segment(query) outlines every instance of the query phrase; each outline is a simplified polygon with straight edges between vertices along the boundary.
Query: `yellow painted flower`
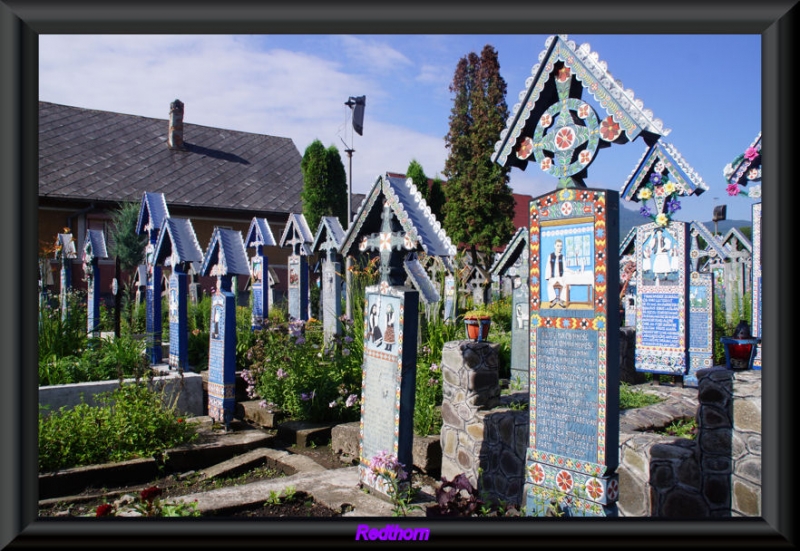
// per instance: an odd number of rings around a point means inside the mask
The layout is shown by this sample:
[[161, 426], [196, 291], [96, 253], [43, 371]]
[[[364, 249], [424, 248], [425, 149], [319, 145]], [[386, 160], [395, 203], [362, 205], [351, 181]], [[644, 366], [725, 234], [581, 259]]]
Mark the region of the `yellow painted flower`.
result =
[[656, 217], [655, 221], [658, 225], [663, 227], [667, 225], [669, 221], [669, 219], [666, 214], [662, 213], [659, 213]]
[[651, 198], [652, 196], [652, 191], [648, 188], [641, 188], [638, 194], [639, 199], [643, 200], [647, 200]]
[[669, 181], [664, 186], [664, 190], [666, 194], [666, 195], [670, 195], [676, 191], [676, 186], [673, 182]]

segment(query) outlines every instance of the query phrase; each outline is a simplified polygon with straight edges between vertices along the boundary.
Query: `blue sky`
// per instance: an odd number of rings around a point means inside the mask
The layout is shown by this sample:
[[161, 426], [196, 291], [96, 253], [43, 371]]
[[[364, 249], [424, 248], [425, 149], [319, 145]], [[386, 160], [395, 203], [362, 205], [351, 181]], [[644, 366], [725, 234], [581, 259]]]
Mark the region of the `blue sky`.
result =
[[[349, 175], [349, 162], [343, 150], [352, 146], [353, 193], [366, 193], [380, 174], [405, 171], [413, 158], [420, 162], [429, 178], [441, 174], [447, 154], [444, 141], [453, 100], [449, 88], [458, 59], [491, 43], [499, 53], [500, 71], [508, 86], [507, 102], [511, 110], [545, 47], [546, 35], [74, 35], [39, 35], [39, 100], [167, 120], [170, 102], [177, 98], [185, 103], [185, 123], [292, 138], [301, 155], [314, 138], [338, 147]], [[745, 150], [761, 130], [761, 35], [572, 35], [567, 37], [579, 46], [587, 42], [613, 75], [672, 131], [661, 139], [671, 143], [709, 187], [702, 195], [683, 198], [676, 220], [710, 220], [714, 204], [727, 204], [727, 218], [750, 220], [753, 199], [727, 196], [722, 168]], [[630, 143], [601, 150], [588, 170], [587, 186], [620, 190], [646, 149], [640, 138]], [[531, 164], [525, 171], [511, 169], [511, 188], [517, 193], [537, 196], [555, 189], [556, 180]], [[363, 135], [353, 134], [347, 99], [366, 95]], [[639, 204], [625, 203], [626, 207], [638, 209]]]

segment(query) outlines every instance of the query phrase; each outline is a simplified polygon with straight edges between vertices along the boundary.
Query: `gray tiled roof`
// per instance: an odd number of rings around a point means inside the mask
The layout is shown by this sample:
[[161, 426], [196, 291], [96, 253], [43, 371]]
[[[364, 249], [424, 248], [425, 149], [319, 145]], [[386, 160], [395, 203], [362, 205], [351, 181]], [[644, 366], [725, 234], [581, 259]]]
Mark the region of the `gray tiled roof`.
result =
[[[300, 153], [291, 139], [183, 123], [184, 150], [171, 150], [167, 144], [169, 121], [138, 116], [39, 102], [39, 197], [54, 199], [77, 199], [82, 201], [139, 202], [145, 192], [163, 193], [171, 207], [197, 207], [279, 213], [299, 212], [302, 207], [300, 196], [303, 183]], [[165, 101], [165, 115], [169, 112]]]

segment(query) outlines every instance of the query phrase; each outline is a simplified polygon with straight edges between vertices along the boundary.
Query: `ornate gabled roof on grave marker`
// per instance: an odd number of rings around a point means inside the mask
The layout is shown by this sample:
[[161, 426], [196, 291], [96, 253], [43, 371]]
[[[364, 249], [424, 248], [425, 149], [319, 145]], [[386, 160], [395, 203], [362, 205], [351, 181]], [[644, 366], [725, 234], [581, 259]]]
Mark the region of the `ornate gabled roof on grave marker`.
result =
[[276, 242], [268, 222], [266, 218], [253, 217], [244, 242], [246, 248], [255, 247], [259, 245], [266, 246], [276, 246]]
[[632, 254], [635, 247], [635, 241], [638, 229], [638, 227], [634, 225], [629, 231], [627, 235], [621, 240], [619, 249], [619, 253], [620, 257], [621, 257], [627, 254]]
[[300, 243], [300, 255], [305, 256], [309, 256], [312, 254], [311, 245], [313, 238], [311, 231], [303, 214], [299, 213], [290, 213], [279, 243], [279, 247], [293, 246], [293, 243]]
[[464, 285], [469, 284], [473, 280], [479, 283], [483, 283], [491, 281], [491, 275], [480, 266], [473, 266], [467, 265], [461, 273], [461, 280]]
[[741, 252], [737, 245], [741, 245], [749, 254], [752, 254], [752, 245], [749, 239], [736, 227], [731, 227], [721, 240], [722, 244], [730, 251], [730, 255], [733, 256], [741, 253]]
[[64, 258], [68, 258], [73, 259], [77, 257], [77, 253], [75, 247], [74, 239], [71, 233], [58, 233], [55, 245], [56, 250], [55, 258], [59, 259]]
[[724, 167], [723, 173], [729, 185], [738, 185], [745, 186], [751, 181], [761, 181], [761, 132], [759, 132], [755, 139], [747, 150], [743, 153], [739, 155], [729, 164]]
[[163, 193], [144, 192], [143, 195], [138, 218], [136, 230], [138, 234], [144, 234], [150, 229], [160, 230], [164, 221], [169, 215], [166, 201]]
[[327, 250], [332, 247], [336, 253], [339, 251], [344, 241], [345, 233], [338, 218], [334, 216], [325, 216], [321, 218], [312, 247], [312, 252], [316, 253], [323, 249]]
[[357, 237], [364, 234], [381, 232], [383, 200], [388, 201], [392, 211], [410, 240], [416, 244], [417, 250], [421, 250], [432, 256], [448, 257], [456, 255], [456, 249], [416, 187], [411, 178], [405, 179], [387, 175], [378, 177], [371, 191], [367, 194], [343, 240], [341, 253], [345, 255], [353, 255], [358, 249]]
[[653, 113], [644, 107], [643, 102], [635, 97], [633, 91], [624, 89], [623, 85], [608, 72], [606, 63], [600, 60], [597, 52], [592, 52], [589, 44], [585, 43], [578, 47], [564, 35], [547, 37], [545, 48], [539, 55], [539, 62], [533, 66], [530, 77], [526, 80], [525, 87], [519, 94], [520, 103], [515, 104], [495, 148], [492, 160], [504, 166], [510, 164], [525, 169], [530, 155], [512, 155], [531, 137], [545, 112], [555, 102], [554, 77], [557, 62], [563, 65], [593, 97], [605, 111], [604, 122], [614, 129], [605, 145], [618, 140], [631, 141], [641, 134], [647, 143], [654, 143], [659, 137], [669, 135], [669, 130], [664, 128], [662, 121], [653, 117]]
[[[650, 176], [655, 172], [660, 174], [666, 171], [669, 177], [669, 181], [675, 184], [677, 196], [701, 195], [708, 188], [701, 176], [685, 161], [672, 143], [659, 142], [648, 148], [620, 190], [620, 197], [625, 200], [639, 202], [638, 191], [650, 181]], [[663, 212], [661, 207], [658, 212]]]
[[520, 227], [507, 245], [503, 253], [499, 256], [489, 271], [493, 274], [499, 275], [504, 273], [517, 262], [524, 250], [528, 245], [528, 241], [529, 233], [527, 227]]
[[427, 304], [432, 304], [440, 301], [440, 295], [426, 271], [423, 265], [414, 254], [412, 258], [407, 258], [404, 263], [405, 272], [415, 288], [420, 292], [420, 298]]
[[195, 270], [199, 270], [204, 256], [195, 232], [189, 219], [167, 217], [164, 222], [155, 247], [154, 259], [157, 264], [164, 264], [168, 258], [175, 256], [174, 262], [182, 263], [186, 262], [196, 264]]
[[698, 234], [706, 243], [705, 251], [709, 257], [720, 259], [722, 261], [726, 260], [729, 256], [729, 252], [723, 245], [720, 239], [717, 237], [700, 222], [695, 221], [690, 223], [689, 228], [690, 235]]
[[229, 228], [215, 227], [202, 264], [200, 275], [207, 276], [238, 275], [250, 275], [250, 270], [243, 239], [240, 232]]
[[83, 249], [85, 254], [91, 258], [104, 259], [108, 258], [107, 249], [104, 234], [102, 230], [88, 229], [86, 232], [86, 236]]

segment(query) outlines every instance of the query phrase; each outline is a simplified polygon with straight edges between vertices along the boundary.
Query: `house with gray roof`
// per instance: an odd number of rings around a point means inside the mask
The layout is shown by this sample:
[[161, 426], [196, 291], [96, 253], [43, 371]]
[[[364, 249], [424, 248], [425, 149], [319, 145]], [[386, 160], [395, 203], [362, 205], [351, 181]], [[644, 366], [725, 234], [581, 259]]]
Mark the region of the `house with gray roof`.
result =
[[[140, 202], [145, 193], [163, 194], [170, 216], [191, 219], [200, 244], [208, 244], [216, 226], [228, 227], [246, 233], [254, 216], [265, 219], [275, 231], [282, 232], [290, 213], [302, 211], [301, 193], [303, 182], [301, 167], [302, 154], [290, 138], [244, 132], [184, 123], [184, 103], [177, 100], [164, 107], [168, 120], [39, 102], [39, 237], [43, 248], [67, 227], [81, 243], [88, 229], [102, 230], [107, 237], [112, 211], [122, 202]], [[274, 267], [285, 263], [288, 251], [277, 248], [269, 254]], [[114, 259], [102, 261], [101, 270], [109, 272], [102, 280], [112, 282]], [[77, 259], [72, 284], [80, 288], [82, 274]], [[57, 261], [51, 258], [51, 270], [61, 269]], [[240, 290], [246, 287], [246, 278], [239, 278]]]

